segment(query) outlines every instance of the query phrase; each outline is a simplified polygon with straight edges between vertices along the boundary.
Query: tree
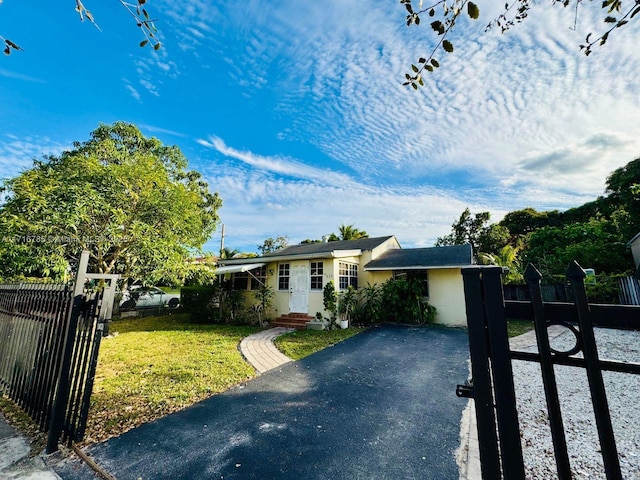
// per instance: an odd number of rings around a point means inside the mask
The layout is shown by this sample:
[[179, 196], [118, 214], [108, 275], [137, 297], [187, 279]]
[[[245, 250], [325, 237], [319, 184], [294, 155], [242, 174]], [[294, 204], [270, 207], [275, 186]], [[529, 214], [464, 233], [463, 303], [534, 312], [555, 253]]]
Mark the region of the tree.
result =
[[264, 240], [263, 244], [257, 247], [261, 255], [274, 252], [282, 249], [288, 246], [289, 242], [288, 237], [284, 236], [279, 236], [275, 238], [271, 237]]
[[342, 224], [339, 227], [339, 234], [331, 233], [328, 240], [330, 241], [350, 240], [354, 240], [362, 238], [369, 238], [369, 234], [365, 231], [361, 231], [352, 224], [348, 225]]
[[547, 226], [555, 226], [559, 225], [559, 213], [557, 210], [540, 212], [528, 206], [527, 208], [510, 212], [506, 214], [501, 222], [499, 222], [500, 225], [506, 227], [513, 236], [527, 235], [537, 229]]
[[33, 274], [60, 278], [82, 250], [89, 250], [91, 269], [101, 273], [120, 273], [125, 277], [154, 281], [160, 278], [173, 279], [186, 273], [190, 253], [201, 248], [215, 230], [221, 201], [217, 193], [212, 194], [198, 172], [186, 170], [188, 161], [177, 146], [164, 146], [157, 138], [145, 138], [135, 125], [119, 122], [112, 125], [100, 125], [86, 142], [74, 142], [72, 150], [35, 160], [32, 168], [3, 183], [2, 190], [6, 195], [4, 204], [0, 208], [0, 232], [5, 240], [0, 247], [0, 263], [4, 268], [4, 275]]
[[[140, 43], [140, 47], [150, 46], [155, 50], [161, 49], [161, 44], [156, 36], [157, 30], [154, 23], [156, 21], [151, 19], [145, 7], [146, 0], [135, 0], [135, 3], [130, 3], [123, 0], [118, 0], [133, 18], [137, 26], [142, 32], [145, 38]], [[99, 28], [91, 12], [86, 8], [81, 0], [75, 0], [75, 9], [82, 22], [85, 18], [90, 22]], [[4, 51], [5, 55], [10, 55], [12, 51], [23, 51], [21, 47], [12, 41], [3, 37], [0, 34], [0, 39], [4, 44]]]
[[522, 267], [518, 257], [520, 249], [511, 245], [505, 245], [497, 254], [481, 253], [478, 255], [478, 259], [481, 264], [502, 266], [508, 269], [508, 270], [504, 276], [504, 284], [519, 284], [524, 282]]
[[[413, 0], [400, 0], [407, 12], [406, 19], [407, 26], [420, 25], [423, 13], [430, 17], [430, 26], [440, 39], [429, 54], [419, 58], [415, 64], [411, 65], [411, 71], [405, 74], [405, 80], [404, 85], [410, 85], [415, 89], [424, 84], [423, 73], [435, 71], [440, 65], [435, 55], [442, 49], [447, 53], [453, 53], [454, 45], [448, 38], [457, 23], [465, 17], [475, 20], [479, 18], [480, 11], [477, 4], [468, 0], [435, 0], [424, 8], [424, 0], [418, 0], [418, 5], [415, 9]], [[619, 0], [602, 0], [601, 7], [604, 11], [604, 22], [607, 27], [603, 33], [594, 36], [590, 32], [586, 37], [584, 43], [579, 46], [582, 52], [588, 56], [595, 45], [604, 45], [615, 30], [625, 25], [640, 12], [640, 3], [636, 0], [627, 1]], [[534, 3], [532, 0], [508, 0], [504, 12], [486, 26], [485, 31], [497, 28], [503, 33], [526, 19]], [[566, 7], [575, 6], [577, 23], [580, 7], [584, 7], [586, 2], [579, 0], [552, 0], [552, 4]]]
[[477, 252], [478, 243], [478, 238], [482, 230], [490, 218], [490, 212], [482, 212], [478, 213], [473, 216], [467, 207], [462, 213], [457, 221], [452, 224], [452, 232], [444, 237], [440, 237], [435, 241], [435, 246], [443, 246], [469, 244], [472, 246], [474, 252]]
[[220, 254], [220, 259], [232, 259], [241, 254], [241, 251], [237, 249], [236, 248], [232, 249], [228, 247], [225, 247], [221, 249]]
[[544, 274], [560, 275], [564, 274], [568, 265], [575, 259], [584, 268], [594, 268], [597, 273], [621, 273], [632, 269], [633, 263], [625, 241], [620, 232], [618, 223], [610, 220], [595, 218], [583, 223], [566, 224], [560, 227], [544, 227], [531, 233], [527, 248], [524, 253], [525, 261], [540, 267]]
[[638, 186], [640, 183], [640, 158], [637, 158], [612, 172], [606, 180], [606, 191], [609, 195], [608, 198], [615, 207], [622, 208], [630, 214], [630, 221], [625, 232], [628, 239], [640, 231], [640, 197], [638, 194]]

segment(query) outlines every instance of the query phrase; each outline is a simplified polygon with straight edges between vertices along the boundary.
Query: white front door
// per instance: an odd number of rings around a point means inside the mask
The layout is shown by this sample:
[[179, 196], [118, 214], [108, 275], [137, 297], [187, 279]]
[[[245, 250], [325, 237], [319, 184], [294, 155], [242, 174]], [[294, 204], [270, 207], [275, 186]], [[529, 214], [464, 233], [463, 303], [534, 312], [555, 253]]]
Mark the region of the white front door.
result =
[[290, 283], [290, 312], [295, 313], [308, 313], [309, 283], [310, 281], [308, 265], [297, 265], [292, 268]]

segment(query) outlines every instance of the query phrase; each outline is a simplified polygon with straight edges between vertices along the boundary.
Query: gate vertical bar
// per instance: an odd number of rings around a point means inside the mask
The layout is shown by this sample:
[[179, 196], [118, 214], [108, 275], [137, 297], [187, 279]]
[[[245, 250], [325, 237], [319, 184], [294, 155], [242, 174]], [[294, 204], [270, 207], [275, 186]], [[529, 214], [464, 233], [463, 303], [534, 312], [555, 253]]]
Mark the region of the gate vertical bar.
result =
[[489, 357], [480, 274], [480, 268], [463, 268], [462, 272], [463, 278], [469, 337], [473, 387], [473, 396], [475, 404], [482, 478], [486, 480], [493, 480], [501, 478], [501, 474], [493, 402], [492, 385], [490, 373]]
[[530, 291], [534, 317], [534, 324], [537, 342], [546, 401], [558, 475], [559, 480], [570, 480], [572, 476], [558, 393], [557, 384], [552, 359], [546, 321], [544, 315], [544, 309], [540, 283], [542, 275], [533, 265], [528, 264], [524, 277]]
[[584, 283], [585, 272], [574, 260], [568, 268], [567, 277], [570, 281], [574, 294], [583, 345], [583, 349], [586, 368], [592, 399], [597, 427], [606, 475], [608, 480], [615, 480], [622, 479], [622, 475], [609, 410], [593, 329]]
[[511, 480], [525, 480], [523, 455], [521, 443], [511, 360], [501, 279], [502, 273], [502, 267], [489, 267], [482, 269], [482, 274], [485, 299], [487, 325], [490, 342], [491, 370], [495, 393], [496, 413], [504, 478]]

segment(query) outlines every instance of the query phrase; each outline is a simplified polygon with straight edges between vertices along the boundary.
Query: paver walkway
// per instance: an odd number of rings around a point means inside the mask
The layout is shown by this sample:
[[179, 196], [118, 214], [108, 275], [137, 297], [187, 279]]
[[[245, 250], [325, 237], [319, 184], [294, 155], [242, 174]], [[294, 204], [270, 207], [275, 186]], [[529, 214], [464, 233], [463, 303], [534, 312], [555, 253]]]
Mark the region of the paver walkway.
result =
[[247, 361], [261, 374], [290, 362], [293, 360], [281, 353], [274, 345], [273, 340], [280, 335], [294, 331], [294, 329], [280, 327], [277, 327], [262, 331], [244, 338], [240, 344], [240, 351]]

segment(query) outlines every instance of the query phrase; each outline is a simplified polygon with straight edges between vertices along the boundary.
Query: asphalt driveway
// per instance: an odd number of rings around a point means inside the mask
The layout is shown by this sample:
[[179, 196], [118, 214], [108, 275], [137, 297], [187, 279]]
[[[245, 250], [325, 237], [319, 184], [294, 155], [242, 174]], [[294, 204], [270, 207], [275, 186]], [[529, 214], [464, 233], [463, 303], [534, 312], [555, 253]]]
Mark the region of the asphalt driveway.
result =
[[[241, 386], [100, 444], [89, 447], [85, 452], [119, 480], [136, 479], [306, 479], [458, 479], [458, 470], [453, 454], [459, 445], [460, 420], [467, 401], [455, 396], [455, 386], [468, 377], [468, 340], [466, 331], [437, 327], [414, 328], [382, 327], [369, 330], [302, 360], [268, 372]], [[86, 470], [73, 462], [65, 462], [54, 467], [64, 480], [87, 479]]]

